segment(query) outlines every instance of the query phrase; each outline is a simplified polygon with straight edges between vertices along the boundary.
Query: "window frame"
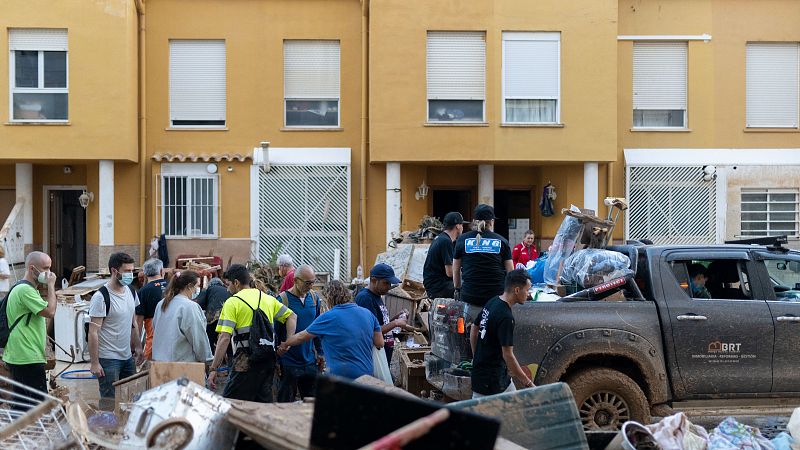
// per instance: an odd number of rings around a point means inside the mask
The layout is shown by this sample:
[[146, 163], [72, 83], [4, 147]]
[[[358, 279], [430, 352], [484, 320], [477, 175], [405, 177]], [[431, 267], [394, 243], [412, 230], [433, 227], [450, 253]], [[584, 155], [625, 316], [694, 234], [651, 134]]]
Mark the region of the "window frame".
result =
[[[450, 30], [426, 29], [425, 53], [426, 63], [425, 68], [426, 90], [426, 103], [424, 123], [427, 125], [442, 126], [458, 126], [483, 125], [487, 124], [487, 114], [486, 110], [487, 96], [487, 85], [486, 87], [487, 76], [486, 72], [487, 64], [486, 55], [487, 57], [488, 34], [486, 30]], [[473, 33], [482, 35], [484, 44], [483, 53], [483, 98], [479, 99], [449, 98], [431, 98], [428, 86], [428, 81], [430, 74], [428, 64], [428, 43], [431, 33]], [[430, 111], [430, 101], [466, 101], [481, 102], [481, 116], [480, 120], [458, 120], [454, 121], [436, 120], [431, 120]]]
[[[537, 31], [522, 32], [518, 31], [502, 31], [501, 37], [501, 125], [553, 125], [561, 123], [561, 67], [562, 63], [561, 56], [561, 31], [555, 31], [551, 32]], [[506, 57], [505, 38], [506, 34], [521, 35], [529, 35], [529, 39], [517, 39], [515, 40], [548, 41], [552, 41], [552, 39], [545, 39], [548, 37], [557, 36], [558, 63], [556, 76], [558, 93], [555, 98], [535, 98], [511, 97], [506, 94], [506, 85], [505, 81], [506, 67]], [[506, 100], [555, 100], [555, 122], [508, 122], [506, 116]]]
[[[229, 85], [228, 81], [228, 40], [224, 38], [169, 38], [167, 46], [167, 56], [168, 60], [167, 71], [167, 93], [168, 129], [181, 130], [190, 130], [194, 129], [207, 130], [227, 130], [229, 125], [228, 116], [228, 89]], [[189, 42], [191, 41], [209, 41], [222, 42], [224, 50], [224, 57], [225, 73], [224, 77], [225, 93], [225, 99], [224, 103], [225, 113], [221, 124], [176, 124], [175, 121], [195, 121], [199, 122], [204, 120], [178, 119], [173, 119], [172, 102], [172, 42]], [[221, 121], [219, 120], [205, 120], [206, 121]]]
[[[341, 128], [342, 117], [341, 73], [342, 75], [341, 52], [341, 39], [284, 39], [282, 42], [282, 52], [284, 68], [283, 81], [283, 124], [284, 128], [295, 130], [298, 129], [334, 129]], [[308, 41], [312, 42], [325, 41], [333, 41], [337, 43], [339, 52], [339, 66], [336, 68], [339, 76], [339, 95], [335, 98], [326, 98], [311, 96], [300, 98], [288, 98], [286, 92], [286, 74], [285, 70], [286, 60], [286, 43], [290, 41]], [[289, 125], [287, 122], [287, 112], [288, 114], [287, 103], [290, 101], [335, 101], [337, 104], [337, 123], [334, 125]]]
[[[745, 46], [745, 130], [767, 130], [771, 129], [788, 130], [795, 130], [800, 129], [800, 107], [797, 108], [796, 115], [792, 119], [793, 125], [783, 125], [774, 123], [759, 125], [751, 125], [748, 120], [748, 103], [747, 99], [750, 95], [748, 92], [748, 88], [751, 81], [748, 76], [749, 61], [748, 54], [750, 49], [759, 46], [782, 45], [792, 45], [797, 53], [798, 63], [800, 65], [800, 42], [794, 41], [746, 41]], [[796, 94], [795, 103], [800, 99], [800, 78], [794, 88], [798, 90]], [[796, 68], [800, 75], [800, 66]]]
[[[741, 188], [739, 197], [740, 213], [739, 218], [740, 232], [740, 236], [749, 238], [778, 236], [785, 235], [789, 238], [800, 238], [800, 189], [794, 188]], [[770, 213], [795, 213], [794, 228], [794, 234], [782, 233], [787, 230], [777, 230], [779, 234], [770, 234], [770, 224], [774, 221], [770, 221]], [[793, 202], [786, 202], [770, 201], [771, 194], [794, 194], [795, 200], [793, 203], [795, 207], [794, 211], [769, 211], [770, 204], [790, 204]], [[764, 221], [756, 220], [743, 220], [742, 215], [746, 213], [763, 213], [760, 211], [744, 211], [743, 205], [746, 204], [764, 204], [768, 207], [763, 212], [768, 216]], [[744, 201], [742, 196], [746, 194], [764, 194], [768, 197], [765, 202]], [[762, 223], [766, 224], [767, 230], [744, 230], [742, 226], [745, 223]], [[767, 234], [745, 234], [745, 232], [760, 232], [763, 231]], [[773, 223], [789, 223], [789, 221], [776, 221]]]
[[[656, 41], [638, 40], [633, 42], [631, 58], [632, 65], [631, 78], [631, 131], [674, 131], [689, 130], [688, 118], [689, 90], [689, 42], [685, 40]], [[672, 111], [675, 109], [635, 109], [635, 74], [636, 70], [635, 57], [635, 49], [637, 44], [684, 44], [686, 48], [686, 59], [684, 79], [685, 79], [685, 88], [686, 92], [684, 101], [685, 101], [683, 112], [683, 126], [639, 126], [635, 125], [635, 111]]]
[[[69, 123], [69, 50], [9, 50], [9, 122], [14, 123]], [[14, 116], [14, 94], [67, 94], [67, 119], [16, 119]], [[16, 51], [37, 51], [37, 87], [33, 88], [29, 87], [16, 87]], [[63, 52], [65, 55], [65, 88], [44, 88], [45, 67], [44, 60], [44, 53], [49, 51], [58, 52]]]
[[[205, 169], [207, 165], [198, 163], [162, 164], [162, 172], [157, 175], [158, 186], [160, 190], [158, 199], [159, 203], [157, 208], [160, 218], [158, 222], [160, 232], [165, 234], [168, 239], [219, 239], [221, 231], [220, 177], [218, 173], [208, 173]], [[188, 230], [192, 230], [192, 210], [196, 206], [192, 201], [190, 184], [193, 179], [200, 179], [211, 180], [213, 189], [212, 210], [212, 222], [213, 234], [189, 234]], [[166, 205], [166, 195], [165, 182], [167, 178], [182, 178], [186, 180], [186, 203], [183, 207], [186, 220], [186, 226], [187, 234], [166, 234], [167, 228], [166, 223], [167, 219], [165, 211], [166, 207], [179, 206], [179, 205]]]

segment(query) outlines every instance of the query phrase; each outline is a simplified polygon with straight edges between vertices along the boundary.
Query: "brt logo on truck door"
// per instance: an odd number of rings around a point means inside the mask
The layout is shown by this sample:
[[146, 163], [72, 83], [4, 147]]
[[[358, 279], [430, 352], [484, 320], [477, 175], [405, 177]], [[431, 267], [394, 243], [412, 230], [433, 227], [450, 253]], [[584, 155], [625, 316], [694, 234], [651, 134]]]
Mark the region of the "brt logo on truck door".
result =
[[489, 239], [487, 238], [481, 239], [479, 244], [475, 238], [470, 238], [465, 240], [465, 253], [484, 253], [499, 254], [501, 249], [501, 243], [500, 239]]

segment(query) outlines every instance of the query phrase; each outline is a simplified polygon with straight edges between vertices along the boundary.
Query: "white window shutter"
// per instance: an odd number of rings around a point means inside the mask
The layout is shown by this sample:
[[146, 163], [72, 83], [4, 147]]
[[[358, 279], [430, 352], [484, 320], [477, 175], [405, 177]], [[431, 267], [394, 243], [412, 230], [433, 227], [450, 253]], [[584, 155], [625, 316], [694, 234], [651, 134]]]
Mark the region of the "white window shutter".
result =
[[516, 99], [558, 99], [559, 95], [560, 58], [559, 51], [559, 33], [541, 33], [507, 32], [503, 33], [504, 67], [504, 84], [505, 98]]
[[340, 41], [328, 40], [285, 40], [284, 45], [284, 83], [285, 99], [338, 99], [340, 95]]
[[68, 51], [67, 29], [16, 28], [9, 29], [9, 50], [48, 51]]
[[427, 98], [433, 100], [485, 100], [485, 34], [481, 32], [427, 32]]
[[687, 100], [687, 42], [667, 42], [663, 43], [635, 42], [633, 49], [633, 110], [686, 110]]
[[175, 120], [219, 121], [226, 119], [226, 49], [224, 40], [170, 40], [170, 119]]
[[800, 46], [796, 43], [749, 43], [746, 47], [746, 127], [798, 127], [798, 110], [800, 83]]

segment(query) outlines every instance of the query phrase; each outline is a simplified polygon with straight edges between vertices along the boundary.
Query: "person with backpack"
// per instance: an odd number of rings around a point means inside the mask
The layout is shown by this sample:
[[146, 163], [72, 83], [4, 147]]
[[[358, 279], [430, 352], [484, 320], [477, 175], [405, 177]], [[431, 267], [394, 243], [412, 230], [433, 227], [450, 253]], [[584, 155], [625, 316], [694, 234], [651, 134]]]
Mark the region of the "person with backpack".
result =
[[284, 323], [289, 337], [294, 335], [298, 317], [287, 307], [271, 296], [251, 287], [252, 279], [246, 267], [240, 264], [235, 264], [230, 266], [224, 276], [229, 282], [228, 290], [232, 295], [223, 305], [216, 330], [219, 335], [207, 382], [211, 390], [216, 390], [216, 378], [229, 344], [233, 340], [235, 350], [227, 384], [223, 392], [223, 397], [242, 400], [269, 403], [273, 401], [272, 388], [277, 359], [274, 328], [274, 320]]
[[112, 254], [109, 259], [108, 265], [111, 276], [110, 280], [91, 297], [89, 309], [90, 322], [88, 332], [88, 338], [91, 367], [91, 373], [97, 377], [100, 391], [100, 409], [110, 409], [114, 407], [115, 391], [114, 382], [135, 374], [136, 366], [143, 361], [143, 351], [135, 316], [135, 309], [139, 304], [138, 296], [132, 285], [134, 278], [134, 259], [129, 255], [121, 252]]
[[[300, 398], [313, 397], [314, 381], [318, 372], [324, 370], [324, 358], [320, 340], [314, 338], [313, 343], [310, 341], [291, 348], [279, 358], [277, 402], [294, 402], [295, 394], [299, 389]], [[279, 293], [279, 299], [282, 304], [292, 310], [297, 316], [296, 333], [305, 330], [321, 313], [320, 297], [311, 289], [316, 278], [316, 273], [311, 265], [302, 265], [295, 270], [293, 280], [294, 284], [290, 289]], [[286, 340], [286, 328], [277, 324], [279, 342]]]
[[[24, 278], [12, 287], [7, 296], [0, 301], [0, 346], [4, 347], [2, 358], [10, 370], [11, 377], [14, 381], [47, 394], [46, 372], [45, 368], [46, 318], [52, 319], [55, 314], [57, 302], [55, 292], [56, 275], [50, 271], [51, 259], [47, 254], [40, 252], [31, 252], [25, 259], [26, 270]], [[47, 285], [47, 300], [43, 299], [36, 287], [38, 285]], [[30, 391], [14, 386], [14, 392], [29, 397], [34, 398]], [[15, 409], [28, 409], [20, 405], [15, 405]]]

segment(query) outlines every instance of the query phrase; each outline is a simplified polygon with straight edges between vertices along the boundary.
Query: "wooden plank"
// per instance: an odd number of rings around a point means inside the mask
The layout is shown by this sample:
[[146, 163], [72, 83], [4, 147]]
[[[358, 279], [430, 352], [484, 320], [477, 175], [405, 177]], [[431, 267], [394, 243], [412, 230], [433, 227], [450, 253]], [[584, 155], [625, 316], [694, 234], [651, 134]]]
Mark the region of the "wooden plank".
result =
[[228, 411], [227, 420], [248, 435], [265, 448], [284, 450], [307, 449], [309, 445], [314, 405], [309, 403], [273, 403], [269, 404], [243, 401], [239, 400], [231, 400], [232, 408]]
[[185, 377], [201, 386], [205, 386], [205, 364], [193, 362], [174, 362], [152, 361], [149, 370], [149, 376], [150, 388], [158, 386], [179, 378]]

